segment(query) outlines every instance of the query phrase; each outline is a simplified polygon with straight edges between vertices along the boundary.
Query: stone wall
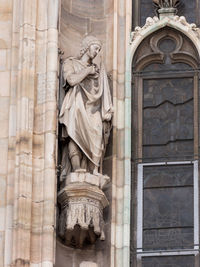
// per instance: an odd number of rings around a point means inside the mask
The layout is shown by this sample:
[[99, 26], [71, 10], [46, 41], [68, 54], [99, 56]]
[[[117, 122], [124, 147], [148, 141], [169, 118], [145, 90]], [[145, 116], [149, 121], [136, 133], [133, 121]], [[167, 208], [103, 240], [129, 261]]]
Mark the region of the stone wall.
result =
[[12, 141], [13, 133], [14, 129], [14, 125], [9, 125], [9, 117], [11, 112], [14, 111], [10, 105], [12, 100], [11, 83], [11, 61], [12, 39], [12, 0], [2, 0], [0, 3], [0, 266], [4, 266], [4, 262], [7, 264], [10, 252], [5, 249], [4, 244], [9, 242], [9, 233], [11, 226], [10, 218], [9, 214], [11, 213], [10, 204], [12, 201], [12, 193], [11, 189], [6, 187], [9, 183], [12, 178], [7, 174], [11, 172], [10, 167], [8, 160], [10, 158], [10, 154], [8, 151]]
[[113, 4], [114, 0], [103, 0], [99, 1], [95, 0], [61, 0], [60, 13], [59, 41], [59, 47], [65, 52], [64, 57], [65, 58], [69, 56], [77, 56], [79, 52], [81, 42], [83, 38], [86, 34], [94, 35], [98, 38], [103, 42], [103, 47], [102, 56], [106, 65], [107, 71], [112, 71], [113, 61]]
[[131, 27], [132, 15], [132, 0], [116, 0], [114, 3], [114, 23], [113, 70], [113, 100], [115, 112], [114, 111], [113, 130], [113, 164], [112, 187], [112, 228], [111, 235], [111, 267], [125, 267], [129, 266], [130, 258], [129, 259], [130, 245], [130, 212], [131, 172], [130, 164], [131, 162], [131, 96], [131, 89], [126, 91], [126, 85], [131, 83], [131, 73], [126, 73], [126, 68], [127, 62], [131, 61], [129, 51]]
[[55, 222], [56, 180], [55, 164], [56, 148], [56, 114], [57, 68], [58, 49], [57, 40], [58, 1], [54, 0], [39, 1], [35, 0], [0, 0], [0, 78], [1, 82], [0, 91], [0, 216], [0, 266], [40, 266], [42, 262], [46, 266], [53, 266], [55, 253], [54, 246]]
[[[128, 267], [129, 257], [130, 188], [130, 99], [131, 91], [125, 92], [125, 81], [130, 82], [130, 72], [125, 78], [125, 69], [131, 26], [131, 0], [41, 0], [0, 0], [0, 112], [0, 266], [27, 266], [36, 267], [43, 266], [47, 267], [53, 266], [56, 254], [57, 258], [56, 267], [78, 266], [119, 267]], [[57, 150], [56, 146], [57, 120], [58, 57], [58, 24], [59, 26], [59, 46], [65, 53], [63, 57], [76, 56], [79, 50], [82, 37], [86, 34], [93, 34], [103, 41], [101, 56], [106, 66], [113, 92], [114, 116], [112, 134], [104, 162], [103, 172], [112, 178], [112, 182], [105, 192], [111, 206], [104, 211], [105, 225], [106, 242], [97, 241], [95, 245], [79, 250], [67, 248], [57, 239], [57, 253], [55, 249], [56, 234], [55, 229], [56, 201], [56, 160]], [[57, 5], [61, 3], [59, 11]]]

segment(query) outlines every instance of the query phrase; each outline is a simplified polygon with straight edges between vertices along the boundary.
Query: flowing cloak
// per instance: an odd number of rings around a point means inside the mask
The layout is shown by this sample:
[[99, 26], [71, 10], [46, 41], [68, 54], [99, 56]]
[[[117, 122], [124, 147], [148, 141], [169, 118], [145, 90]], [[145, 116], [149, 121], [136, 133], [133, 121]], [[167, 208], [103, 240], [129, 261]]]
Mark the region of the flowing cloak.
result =
[[[109, 86], [107, 77], [104, 66], [102, 64], [98, 78], [93, 78], [95, 76], [89, 75], [81, 82], [72, 87], [70, 87], [64, 99], [59, 116], [59, 120], [61, 124], [64, 124], [66, 132], [65, 138], [67, 135], [76, 143], [89, 160], [98, 167], [105, 147], [104, 134], [104, 121], [109, 121], [112, 117], [113, 110]], [[87, 66], [77, 59], [72, 57], [65, 60], [63, 70], [64, 79], [67, 82], [66, 76], [78, 74], [87, 67]]]

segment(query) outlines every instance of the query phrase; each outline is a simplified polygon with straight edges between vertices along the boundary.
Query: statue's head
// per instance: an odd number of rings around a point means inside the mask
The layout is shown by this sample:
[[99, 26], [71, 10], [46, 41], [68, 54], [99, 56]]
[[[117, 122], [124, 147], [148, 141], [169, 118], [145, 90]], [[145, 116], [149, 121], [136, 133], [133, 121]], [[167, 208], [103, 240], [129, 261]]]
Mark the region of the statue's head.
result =
[[86, 52], [90, 58], [93, 59], [95, 58], [100, 51], [102, 46], [101, 42], [95, 37], [93, 36], [87, 36], [83, 39], [82, 43], [81, 54], [82, 57]]

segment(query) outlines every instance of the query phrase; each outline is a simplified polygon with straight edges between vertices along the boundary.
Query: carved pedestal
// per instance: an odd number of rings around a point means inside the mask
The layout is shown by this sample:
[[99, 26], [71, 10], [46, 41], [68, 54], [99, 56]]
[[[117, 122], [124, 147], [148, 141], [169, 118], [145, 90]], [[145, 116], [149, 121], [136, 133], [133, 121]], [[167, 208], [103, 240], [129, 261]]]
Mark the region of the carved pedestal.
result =
[[83, 172], [77, 172], [75, 173], [71, 173], [67, 178], [65, 187], [59, 192], [58, 196], [58, 200], [61, 206], [61, 211], [59, 223], [59, 235], [64, 241], [66, 245], [72, 245], [76, 247], [82, 247], [85, 242], [93, 244], [99, 236], [101, 240], [104, 240], [105, 238], [104, 230], [103, 209], [110, 204], [102, 190], [105, 185], [109, 182], [109, 177], [101, 175], [102, 176], [96, 176], [89, 173]]
[[173, 8], [162, 8], [158, 10], [159, 18], [161, 19], [167, 17], [174, 17], [176, 13], [177, 9], [172, 7]]

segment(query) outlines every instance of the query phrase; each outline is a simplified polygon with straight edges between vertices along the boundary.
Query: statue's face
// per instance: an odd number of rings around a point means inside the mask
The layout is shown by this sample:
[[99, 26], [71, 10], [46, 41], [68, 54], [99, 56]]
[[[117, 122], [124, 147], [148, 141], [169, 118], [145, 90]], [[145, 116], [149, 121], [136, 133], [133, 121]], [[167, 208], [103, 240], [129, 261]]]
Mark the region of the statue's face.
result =
[[100, 46], [96, 44], [94, 44], [90, 45], [90, 46], [87, 53], [88, 53], [88, 56], [92, 59], [93, 59], [97, 56], [100, 51], [101, 47]]

